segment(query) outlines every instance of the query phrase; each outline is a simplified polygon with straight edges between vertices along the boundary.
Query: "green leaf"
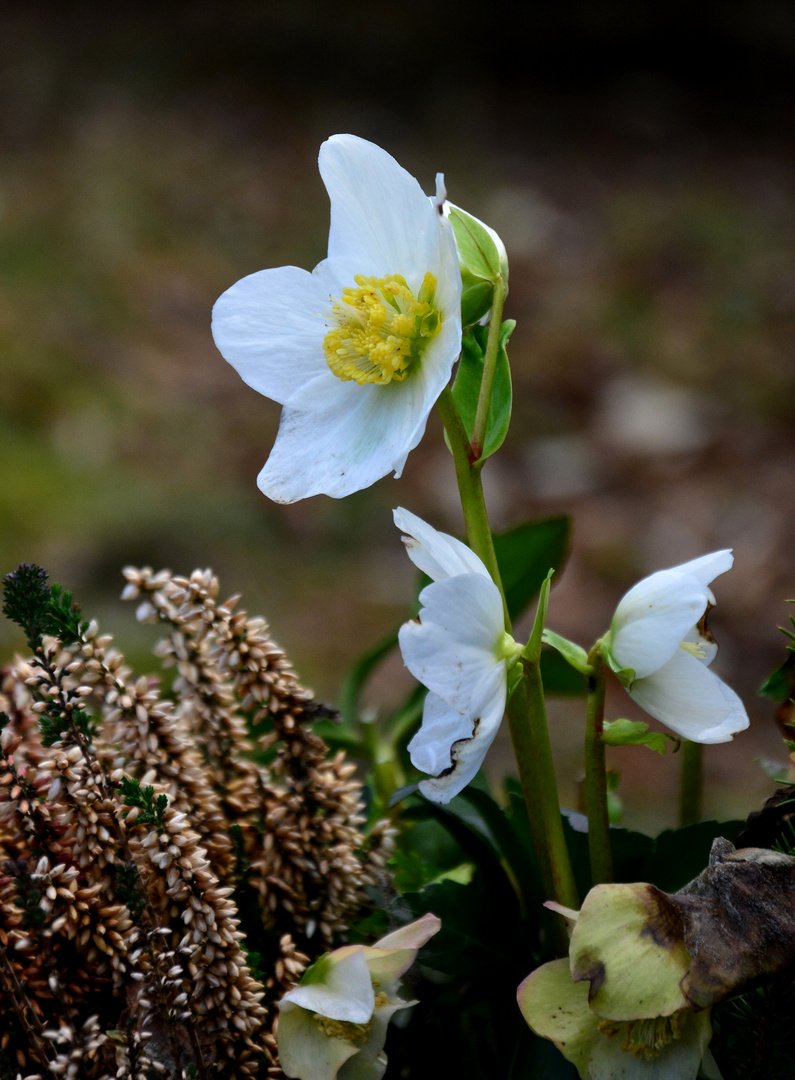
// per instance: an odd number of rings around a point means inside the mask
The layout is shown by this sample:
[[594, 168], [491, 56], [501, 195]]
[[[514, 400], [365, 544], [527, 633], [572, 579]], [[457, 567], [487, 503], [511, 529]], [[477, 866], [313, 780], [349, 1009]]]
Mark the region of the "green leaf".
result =
[[724, 837], [733, 842], [744, 826], [745, 822], [735, 821], [718, 822], [713, 820], [687, 826], [676, 830], [666, 830], [655, 839], [653, 850], [642, 864], [636, 868], [634, 880], [650, 882], [667, 892], [675, 892], [699, 875], [709, 863], [709, 855], [713, 840], [718, 837]]
[[463, 268], [473, 276], [489, 282], [497, 282], [501, 275], [501, 266], [500, 253], [494, 240], [482, 223], [470, 215], [456, 207], [450, 207], [449, 218], [454, 233], [460, 261]]
[[357, 659], [345, 678], [340, 689], [339, 700], [339, 714], [344, 725], [355, 725], [360, 713], [360, 697], [365, 685], [375, 669], [398, 645], [398, 628], [389, 633]]
[[[452, 391], [454, 399], [469, 439], [472, 438], [483, 373], [485, 348], [488, 335], [488, 326], [473, 326], [463, 337], [461, 358]], [[512, 391], [510, 370], [506, 348], [508, 340], [515, 326], [515, 320], [507, 320], [502, 324], [484, 444], [480, 460], [484, 460], [493, 454], [502, 444], [509, 426], [512, 404]]]
[[562, 569], [568, 555], [570, 535], [570, 519], [564, 515], [523, 523], [504, 533], [494, 535], [495, 552], [505, 592], [509, 614], [513, 620], [521, 615], [538, 592], [551, 567], [558, 575]]
[[466, 329], [479, 322], [490, 310], [493, 299], [493, 288], [490, 282], [469, 277], [469, 279], [464, 281], [464, 287], [462, 292], [461, 309], [462, 326]]
[[789, 654], [781, 666], [773, 672], [758, 690], [759, 695], [777, 702], [786, 702], [795, 695], [795, 652], [789, 649]]
[[585, 649], [552, 631], [545, 628], [543, 635], [543, 641], [562, 655], [571, 667], [586, 677], [594, 671], [588, 661], [588, 655]]
[[648, 724], [640, 721], [633, 721], [626, 719], [620, 719], [610, 722], [604, 722], [601, 740], [607, 745], [616, 746], [643, 745], [664, 756], [669, 741], [677, 744], [681, 741], [673, 736], [663, 733], [649, 731]]
[[545, 646], [541, 651], [540, 664], [542, 681], [546, 695], [565, 696], [577, 696], [582, 697], [587, 694], [587, 678], [569, 664], [567, 660], [556, 650]]
[[551, 579], [554, 572], [551, 568], [541, 586], [537, 608], [531, 633], [523, 654], [531, 663], [539, 663], [547, 612]]

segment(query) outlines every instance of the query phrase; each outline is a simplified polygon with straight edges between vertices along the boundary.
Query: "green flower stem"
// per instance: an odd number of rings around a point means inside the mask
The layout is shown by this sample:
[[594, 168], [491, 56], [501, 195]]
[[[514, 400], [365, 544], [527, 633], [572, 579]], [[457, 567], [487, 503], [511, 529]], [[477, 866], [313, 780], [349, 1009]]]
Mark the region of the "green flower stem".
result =
[[[563, 831], [546, 716], [546, 712], [538, 658], [522, 658], [524, 676], [509, 699], [507, 710], [510, 732], [546, 896], [567, 907], [578, 908], [579, 902]], [[443, 420], [453, 454], [459, 490], [470, 546], [484, 563], [503, 597], [506, 631], [512, 630], [485, 506], [481, 480], [481, 465], [473, 455], [468, 437], [449, 387], [443, 391], [437, 404]], [[561, 952], [566, 953], [567, 937], [561, 923], [557, 930]]]
[[492, 579], [499, 589], [503, 599], [506, 629], [510, 634], [511, 626], [486, 509], [481, 477], [482, 464], [473, 457], [469, 440], [449, 385], [443, 391], [437, 403], [447, 434], [453, 455], [457, 480], [469, 545], [485, 565]]
[[507, 284], [500, 277], [493, 287], [493, 295], [488, 334], [484, 359], [484, 365], [480, 391], [473, 428], [471, 447], [472, 455], [476, 461], [480, 458], [484, 447], [498, 354], [503, 309], [507, 291]]
[[592, 885], [613, 882], [612, 858], [609, 831], [605, 761], [605, 748], [602, 740], [605, 688], [604, 672], [600, 658], [592, 654], [589, 658], [593, 671], [588, 678], [588, 687], [585, 744], [585, 800], [588, 823], [588, 837]]
[[703, 784], [703, 750], [702, 745], [685, 739], [682, 743], [681, 785], [680, 792], [680, 824], [684, 826], [700, 821], [702, 816]]
[[[579, 900], [564, 834], [548, 729], [544, 696], [539, 663], [522, 658], [523, 676], [508, 701], [507, 716], [545, 895], [563, 906], [575, 909], [579, 908]], [[564, 956], [568, 946], [568, 938], [561, 920], [558, 927], [559, 945]]]

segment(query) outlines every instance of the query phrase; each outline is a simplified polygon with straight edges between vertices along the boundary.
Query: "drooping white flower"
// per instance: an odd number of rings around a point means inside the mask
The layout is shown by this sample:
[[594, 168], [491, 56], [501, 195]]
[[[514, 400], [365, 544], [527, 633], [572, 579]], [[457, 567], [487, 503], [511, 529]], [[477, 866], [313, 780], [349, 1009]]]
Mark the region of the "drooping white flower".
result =
[[321, 146], [318, 165], [332, 204], [328, 256], [312, 273], [291, 266], [264, 270], [241, 279], [219, 298], [213, 310], [213, 334], [218, 349], [250, 386], [284, 406], [276, 442], [257, 481], [262, 491], [276, 502], [291, 502], [320, 492], [338, 498], [367, 487], [393, 470], [399, 477], [408, 454], [421, 440], [429, 413], [447, 382], [461, 346], [461, 279], [451, 226], [412, 176], [379, 146], [351, 135], [335, 135]]
[[749, 722], [745, 709], [737, 694], [708, 669], [718, 649], [707, 627], [706, 616], [715, 599], [709, 587], [712, 580], [732, 567], [733, 557], [730, 550], [722, 550], [647, 577], [634, 586], [620, 601], [613, 618], [611, 628], [602, 645], [602, 655], [622, 681], [633, 699], [648, 713], [685, 738], [702, 743], [729, 742], [735, 733], [746, 728]]
[[386, 1070], [387, 1059], [383, 1051], [389, 1021], [393, 1013], [417, 1003], [399, 996], [399, 980], [415, 960], [418, 951], [441, 927], [441, 921], [431, 913], [381, 939], [372, 947], [357, 945], [345, 946], [323, 956], [305, 972], [299, 985], [284, 995], [279, 1005], [278, 1046], [280, 1065], [286, 1076], [299, 1080], [379, 1080]]
[[522, 651], [505, 631], [502, 597], [481, 560], [464, 543], [436, 530], [408, 511], [398, 508], [394, 513], [395, 524], [405, 533], [404, 542], [411, 560], [434, 581], [421, 592], [419, 618], [403, 625], [398, 635], [404, 662], [414, 676], [428, 688], [421, 727], [408, 745], [413, 765], [434, 778], [420, 781], [420, 789], [430, 800], [446, 803], [474, 778], [497, 732], [505, 709], [508, 666]]

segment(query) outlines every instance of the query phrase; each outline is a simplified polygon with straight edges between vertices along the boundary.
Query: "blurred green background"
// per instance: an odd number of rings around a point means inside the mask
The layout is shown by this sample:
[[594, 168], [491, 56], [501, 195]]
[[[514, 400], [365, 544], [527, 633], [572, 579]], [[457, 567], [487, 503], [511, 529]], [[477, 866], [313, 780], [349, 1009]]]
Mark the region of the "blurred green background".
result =
[[[788, 3], [665, 5], [560, 3], [492, 4], [279, 0], [273, 3], [5, 4], [0, 85], [0, 569], [40, 561], [144, 667], [153, 637], [118, 601], [123, 564], [216, 569], [225, 593], [243, 592], [245, 607], [265, 614], [307, 683], [332, 702], [346, 668], [362, 649], [407, 615], [414, 578], [391, 521], [391, 508], [402, 503], [447, 531], [461, 532], [452, 467], [435, 417], [400, 481], [387, 480], [340, 503], [321, 497], [287, 508], [269, 504], [254, 483], [278, 427], [279, 408], [247, 388], [214, 349], [209, 328], [213, 300], [241, 275], [287, 262], [309, 269], [325, 255], [329, 205], [315, 166], [318, 146], [332, 132], [350, 131], [383, 145], [432, 192], [436, 171], [444, 171], [450, 197], [501, 232], [512, 264], [506, 315], [519, 320], [511, 348], [516, 410], [506, 446], [484, 473], [495, 528], [563, 510], [574, 514], [574, 541], [569, 567], [553, 592], [549, 625], [586, 645], [605, 629], [618, 597], [639, 576], [722, 546], [735, 548], [735, 570], [718, 584], [714, 628], [722, 648], [715, 668], [745, 697], [754, 726], [730, 746], [707, 750], [708, 814], [745, 815], [772, 787], [752, 758], [784, 756], [768, 703], [755, 698], [755, 688], [783, 657], [782, 624], [794, 583], [795, 180], [791, 132], [795, 15]], [[629, 823], [655, 830], [673, 821], [677, 761], [634, 750], [616, 752]], [[553, 702], [551, 717], [565, 799], [575, 803], [582, 725], [578, 702]], [[412, 683], [395, 657], [369, 691], [373, 709], [399, 699]], [[0, 623], [0, 657], [23, 645], [14, 628]], [[510, 768], [509, 750], [499, 744], [488, 760], [493, 777]], [[608, 715], [638, 715], [615, 686]]]

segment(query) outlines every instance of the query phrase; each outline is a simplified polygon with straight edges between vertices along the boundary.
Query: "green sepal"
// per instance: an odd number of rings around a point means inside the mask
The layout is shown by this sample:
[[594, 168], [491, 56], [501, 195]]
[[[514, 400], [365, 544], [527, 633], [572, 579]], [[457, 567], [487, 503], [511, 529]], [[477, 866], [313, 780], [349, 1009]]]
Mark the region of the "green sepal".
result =
[[462, 325], [464, 329], [480, 322], [491, 309], [493, 298], [493, 288], [490, 282], [462, 274], [463, 287], [461, 303], [461, 311]]
[[463, 269], [474, 277], [495, 283], [502, 277], [502, 270], [500, 253], [494, 240], [482, 223], [457, 207], [451, 207], [449, 211], [449, 219], [453, 229], [460, 262]]
[[555, 570], [551, 568], [541, 586], [537, 608], [533, 626], [528, 642], [522, 653], [522, 657], [532, 663], [539, 663], [542, 642], [544, 637], [544, 628], [546, 620], [551, 580]]
[[558, 651], [574, 669], [586, 676], [593, 674], [593, 669], [588, 660], [588, 653], [580, 646], [559, 635], [553, 631], [546, 629], [543, 634], [543, 642]]
[[672, 742], [678, 747], [680, 740], [673, 736], [663, 733], [649, 731], [647, 723], [625, 719], [618, 719], [611, 722], [604, 722], [601, 741], [610, 746], [620, 746], [639, 745], [646, 746], [655, 752], [664, 755], [666, 751], [668, 742]]
[[625, 689], [629, 690], [634, 682], [636, 677], [634, 669], [628, 668], [621, 668], [614, 659], [610, 651], [610, 633], [603, 640], [600, 649], [600, 653], [604, 661]]
[[[483, 374], [485, 352], [488, 334], [488, 326], [474, 326], [463, 336], [461, 357], [452, 393], [468, 438], [472, 439]], [[515, 320], [506, 320], [502, 324], [483, 449], [479, 460], [483, 461], [493, 454], [502, 445], [509, 427], [512, 405], [512, 391], [510, 370], [506, 345], [515, 326]]]

